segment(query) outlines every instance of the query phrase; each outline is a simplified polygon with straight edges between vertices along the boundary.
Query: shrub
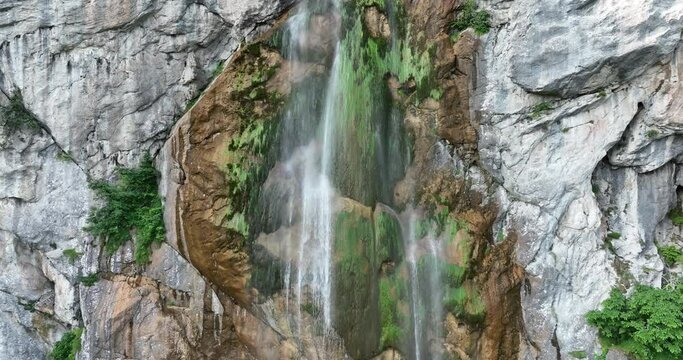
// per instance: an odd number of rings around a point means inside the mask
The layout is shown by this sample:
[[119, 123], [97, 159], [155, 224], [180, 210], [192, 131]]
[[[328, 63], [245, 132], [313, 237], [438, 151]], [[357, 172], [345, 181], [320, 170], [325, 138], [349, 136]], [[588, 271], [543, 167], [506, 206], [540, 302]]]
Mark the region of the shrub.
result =
[[19, 131], [29, 131], [34, 132], [40, 129], [40, 124], [33, 114], [24, 107], [23, 99], [20, 92], [17, 91], [12, 94], [9, 99], [9, 104], [6, 106], [0, 106], [0, 127], [4, 128], [8, 134], [13, 134]]
[[68, 249], [63, 250], [63, 255], [66, 256], [71, 264], [74, 264], [77, 259], [81, 257], [84, 253], [79, 252], [72, 248], [68, 248]]
[[149, 261], [151, 244], [164, 241], [165, 233], [161, 200], [158, 194], [157, 173], [153, 166], [150, 155], [146, 155], [137, 169], [118, 169], [119, 181], [115, 184], [111, 184], [101, 181], [95, 182], [90, 185], [97, 195], [106, 204], [101, 208], [92, 210], [87, 222], [86, 230], [95, 236], [102, 237], [105, 241], [105, 250], [110, 254], [117, 250], [123, 244], [133, 239], [131, 232], [135, 231], [135, 258], [137, 263], [144, 264]]
[[540, 116], [543, 113], [548, 111], [553, 110], [553, 109], [552, 105], [548, 102], [544, 101], [532, 107], [531, 116], [535, 118]]
[[619, 239], [621, 236], [622, 235], [618, 232], [611, 232], [607, 234], [607, 237], [610, 239]]
[[84, 286], [89, 287], [93, 286], [99, 279], [99, 277], [98, 273], [92, 273], [90, 274], [85, 276], [81, 276], [80, 275], [79, 280]]
[[676, 209], [672, 209], [668, 214], [669, 219], [671, 220], [673, 224], [678, 226], [683, 225], [683, 214], [680, 210]]
[[451, 22], [451, 28], [456, 32], [462, 32], [468, 28], [472, 28], [478, 36], [487, 33], [490, 29], [490, 16], [485, 10], [478, 10], [474, 0], [467, 0], [461, 10], [455, 21]]
[[59, 160], [65, 162], [69, 162], [74, 161], [72, 156], [68, 153], [68, 152], [61, 150], [57, 152], [56, 157]]
[[62, 337], [55, 345], [51, 353], [50, 354], [50, 358], [57, 360], [74, 360], [76, 355], [81, 349], [81, 337], [83, 329], [81, 328], [77, 328], [65, 333]]
[[660, 255], [665, 263], [670, 267], [674, 266], [677, 264], [683, 264], [683, 251], [677, 247], [673, 245], [669, 245], [665, 246], [662, 246], [658, 248]]
[[639, 360], [650, 360], [679, 359], [683, 358], [683, 285], [680, 284], [670, 289], [659, 289], [641, 285], [637, 285], [632, 295], [628, 298], [616, 289], [612, 291], [610, 298], [603, 302], [603, 310], [589, 312], [586, 316], [589, 323], [597, 328], [606, 348], [613, 346], [620, 349]]
[[653, 130], [649, 130], [645, 133], [646, 137], [651, 139], [659, 135], [659, 132], [657, 130], [651, 129]]

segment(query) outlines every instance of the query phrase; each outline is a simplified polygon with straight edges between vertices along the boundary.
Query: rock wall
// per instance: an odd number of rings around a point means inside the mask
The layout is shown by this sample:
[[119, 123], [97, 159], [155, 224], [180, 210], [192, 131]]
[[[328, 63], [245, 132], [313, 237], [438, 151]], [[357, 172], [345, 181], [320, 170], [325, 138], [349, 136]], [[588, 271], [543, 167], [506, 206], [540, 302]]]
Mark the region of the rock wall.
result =
[[[101, 358], [296, 358], [298, 351], [271, 319], [288, 304], [276, 297], [252, 307], [253, 294], [246, 286], [250, 265], [226, 236], [204, 237], [222, 228], [226, 195], [220, 173], [203, 172], [221, 146], [211, 146], [231, 132], [230, 124], [213, 121], [236, 109], [222, 97], [232, 79], [222, 76], [186, 117], [167, 141], [173, 125], [211, 79], [215, 68], [233, 54], [242, 42], [264, 31], [291, 1], [64, 1], [60, 3], [10, 0], [0, 5], [0, 106], [21, 93], [24, 106], [40, 121], [37, 129], [12, 133], [0, 131], [0, 359], [41, 359], [68, 328], [86, 327], [80, 359]], [[585, 323], [584, 313], [597, 307], [614, 285], [626, 289], [639, 282], [660, 287], [672, 272], [657, 255], [657, 244], [682, 244], [681, 230], [666, 214], [681, 203], [683, 136], [683, 41], [683, 3], [675, 0], [611, 1], [579, 0], [489, 0], [477, 2], [492, 15], [492, 31], [479, 37], [466, 30], [453, 45], [444, 33], [461, 1], [410, 1], [409, 15], [428, 38], [441, 41], [433, 58], [444, 93], [440, 101], [425, 102], [406, 118], [414, 124], [437, 123], [438, 147], [422, 144], [421, 156], [466, 173], [460, 182], [431, 177], [426, 187], [439, 192], [451, 191], [462, 206], [457, 213], [475, 225], [477, 244], [494, 250], [476, 255], [480, 273], [470, 283], [481, 288], [488, 312], [482, 329], [471, 328], [451, 316], [446, 320], [448, 350], [463, 358], [567, 359], [572, 352], [599, 353], [596, 332]], [[168, 242], [155, 250], [151, 264], [143, 268], [134, 264], [131, 247], [124, 247], [111, 257], [101, 254], [100, 242], [82, 231], [90, 208], [96, 204], [88, 187], [89, 179], [110, 179], [117, 166], [132, 166], [147, 151], [164, 154], [156, 161], [165, 178], [161, 191], [169, 208], [185, 211], [167, 215]], [[365, 25], [377, 36], [388, 37], [386, 19], [374, 12]], [[200, 157], [188, 157], [187, 144], [206, 145]], [[78, 278], [97, 272], [100, 278], [93, 286], [84, 286]], [[288, 70], [309, 74], [321, 70], [312, 66]], [[183, 202], [213, 192], [212, 201]], [[177, 191], [190, 175], [194, 187]], [[71, 260], [63, 251], [71, 249], [82, 255]], [[415, 166], [409, 176], [418, 177], [423, 169]], [[389, 349], [380, 358], [399, 356]]]
[[[96, 204], [88, 187], [89, 179], [109, 179], [117, 166], [134, 166], [144, 152], [158, 152], [174, 122], [183, 114], [187, 103], [208, 84], [216, 67], [233, 53], [240, 43], [263, 31], [291, 2], [287, 1], [100, 1], [5, 1], [0, 7], [0, 105], [21, 94], [23, 106], [39, 120], [39, 128], [9, 133], [5, 128], [0, 136], [0, 262], [4, 270], [0, 282], [0, 359], [42, 359], [68, 327], [86, 326], [82, 358], [153, 357], [186, 358], [189, 351], [200, 348], [205, 357], [241, 358], [227, 354], [210, 354], [231, 327], [229, 320], [212, 310], [211, 290], [193, 268], [166, 245], [154, 254], [154, 262], [144, 270], [134, 267], [130, 258], [122, 257], [116, 266], [100, 261], [100, 242], [82, 231], [90, 208]], [[222, 332], [209, 336], [212, 321], [203, 320], [205, 311], [226, 324]], [[99, 271], [102, 279], [90, 288], [79, 284], [79, 277]], [[63, 252], [70, 249], [81, 255], [72, 260]]]
[[[473, 107], [481, 121], [479, 147], [482, 163], [505, 189], [500, 198], [503, 224], [518, 233], [517, 262], [527, 271], [521, 295], [525, 330], [521, 358], [568, 358], [570, 352], [581, 351], [591, 354], [598, 352], [596, 333], [585, 322], [584, 313], [599, 306], [613, 286], [628, 286], [634, 281], [657, 286], [661, 284], [663, 267], [655, 246], [655, 230], [669, 222], [665, 214], [676, 204], [674, 176], [679, 154], [677, 124], [683, 121], [679, 98], [681, 66], [681, 32], [683, 25], [683, 3], [672, 1], [618, 2], [596, 1], [486, 1], [485, 5], [492, 15], [495, 29], [485, 36], [478, 59], [478, 74]], [[673, 238], [664, 232], [656, 241], [664, 243]]]

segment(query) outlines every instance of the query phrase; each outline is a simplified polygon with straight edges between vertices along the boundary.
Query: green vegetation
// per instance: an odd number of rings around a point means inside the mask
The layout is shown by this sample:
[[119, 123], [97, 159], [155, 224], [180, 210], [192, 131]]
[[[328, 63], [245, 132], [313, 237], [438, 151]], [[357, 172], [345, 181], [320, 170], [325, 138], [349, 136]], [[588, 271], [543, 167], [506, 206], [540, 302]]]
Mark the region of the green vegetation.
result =
[[553, 109], [552, 105], [548, 102], [544, 101], [532, 107], [531, 113], [531, 117], [533, 118], [537, 118], [547, 111], [553, 110]]
[[588, 357], [588, 355], [586, 351], [571, 351], [573, 352], [569, 352], [569, 355], [577, 359], [584, 359]]
[[260, 188], [276, 159], [277, 137], [279, 112], [284, 100], [281, 94], [267, 89], [266, 84], [276, 74], [278, 66], [270, 66], [262, 55], [261, 43], [246, 45], [236, 65], [239, 69], [233, 90], [230, 96], [233, 101], [239, 102], [240, 106], [237, 112], [240, 122], [239, 129], [232, 137], [226, 150], [227, 161], [224, 170], [229, 194], [223, 225], [234, 234], [240, 234], [245, 240], [249, 236], [251, 224], [256, 220], [254, 215], [260, 194]]
[[118, 183], [112, 184], [102, 181], [92, 182], [90, 186], [104, 203], [102, 208], [92, 209], [85, 230], [96, 236], [103, 238], [105, 242], [105, 250], [110, 254], [116, 251], [123, 244], [133, 239], [132, 232], [135, 231], [135, 259], [138, 264], [145, 264], [149, 261], [152, 243], [163, 243], [165, 233], [161, 200], [158, 194], [157, 172], [153, 165], [151, 157], [147, 154], [136, 169], [119, 168], [117, 172], [119, 177]]
[[608, 238], [611, 239], [619, 239], [621, 236], [622, 235], [618, 232], [609, 232], [607, 235]]
[[598, 329], [600, 337], [606, 348], [615, 347], [620, 349], [639, 360], [654, 360], [677, 359], [683, 358], [683, 284], [679, 284], [669, 289], [659, 289], [641, 285], [637, 285], [632, 295], [628, 298], [616, 289], [612, 291], [610, 298], [603, 302], [603, 310], [589, 312], [586, 316], [589, 323]]
[[10, 97], [8, 106], [0, 106], [0, 127], [3, 128], [8, 135], [14, 134], [19, 131], [27, 131], [33, 133], [37, 132], [40, 128], [40, 123], [32, 113], [24, 106], [23, 99], [20, 92], [16, 91]]
[[89, 287], [93, 286], [98, 280], [99, 282], [99, 274], [95, 272], [96, 273], [92, 273], [85, 276], [81, 276], [80, 275], [79, 280], [84, 286]]
[[82, 328], [76, 328], [72, 330], [65, 333], [62, 337], [55, 345], [51, 353], [50, 354], [50, 358], [56, 360], [74, 360], [77, 354], [81, 349], [81, 337], [83, 330]]
[[217, 76], [221, 74], [224, 68], [224, 62], [219, 62], [214, 70], [212, 74], [212, 78], [216, 78]]
[[34, 313], [36, 310], [35, 306], [37, 302], [36, 300], [29, 300], [24, 302], [20, 301], [19, 303], [23, 308], [25, 310]]
[[443, 92], [439, 89], [432, 89], [430, 92], [430, 97], [435, 100], [437, 100], [437, 101], [441, 99], [443, 95]]
[[658, 247], [659, 253], [662, 258], [668, 267], [672, 267], [678, 264], [683, 264], [683, 251], [675, 245], [669, 245], [665, 246]]
[[460, 11], [455, 21], [452, 22], [451, 27], [455, 33], [462, 32], [468, 28], [472, 28], [478, 36], [487, 33], [490, 29], [490, 16], [485, 10], [478, 10], [474, 0], [467, 0]]
[[84, 253], [76, 251], [74, 248], [63, 249], [63, 255], [66, 256], [71, 264], [74, 264], [76, 260], [80, 258], [83, 254]]
[[683, 212], [677, 209], [672, 209], [668, 214], [669, 219], [671, 220], [673, 224], [678, 226], [683, 225]]
[[600, 98], [603, 98], [607, 96], [607, 94], [605, 90], [604, 89], [600, 89], [598, 92], [597, 96]]
[[365, 7], [375, 6], [381, 9], [385, 7], [385, 0], [357, 0], [357, 4], [360, 6]]
[[381, 348], [398, 347], [403, 336], [402, 319], [398, 309], [398, 300], [401, 294], [398, 294], [401, 290], [394, 275], [390, 278], [384, 278], [380, 280], [379, 287], [380, 293], [379, 297], [380, 307], [381, 334], [380, 338]]
[[659, 132], [657, 130], [651, 129], [646, 132], [645, 135], [647, 138], [651, 139], [659, 135]]
[[301, 310], [307, 313], [313, 317], [317, 317], [320, 313], [320, 308], [314, 304], [309, 302], [301, 305]]
[[63, 161], [66, 162], [70, 162], [74, 161], [72, 156], [67, 152], [62, 150], [59, 150], [56, 155], [57, 160]]

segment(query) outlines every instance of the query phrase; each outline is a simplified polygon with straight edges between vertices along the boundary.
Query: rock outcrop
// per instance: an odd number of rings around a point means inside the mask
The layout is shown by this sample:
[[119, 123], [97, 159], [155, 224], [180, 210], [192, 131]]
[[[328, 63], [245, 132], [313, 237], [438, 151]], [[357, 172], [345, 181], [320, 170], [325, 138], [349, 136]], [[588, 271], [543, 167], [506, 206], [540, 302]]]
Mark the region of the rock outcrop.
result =
[[634, 281], [660, 286], [663, 266], [656, 252], [654, 233], [659, 223], [668, 221], [665, 214], [676, 204], [674, 177], [679, 150], [676, 124], [683, 119], [676, 93], [680, 92], [680, 55], [683, 5], [674, 1], [649, 1], [638, 3], [587, 1], [555, 1], [539, 3], [529, 1], [495, 2], [486, 4], [494, 19], [494, 30], [485, 37], [478, 60], [478, 75], [473, 108], [481, 119], [479, 150], [483, 164], [504, 188], [501, 198], [503, 223], [518, 234], [517, 261], [527, 271], [521, 296], [525, 330], [521, 358], [566, 358], [573, 352], [598, 353], [596, 333], [585, 322], [584, 313], [597, 307], [614, 285], [630, 286]]
[[[398, 289], [409, 273], [402, 255], [379, 257], [395, 244], [380, 239], [380, 217], [400, 218], [378, 201], [446, 210], [448, 220], [460, 221], [439, 261], [463, 268], [457, 286], [467, 297], [459, 313], [445, 313], [443, 341], [443, 354], [464, 359], [570, 359], [579, 352], [591, 358], [601, 350], [596, 331], [585, 322], [585, 313], [598, 307], [614, 286], [626, 291], [638, 283], [661, 287], [683, 272], [683, 267], [663, 262], [657, 251], [663, 245], [683, 246], [683, 229], [670, 211], [682, 207], [683, 161], [683, 2], [675, 0], [611, 1], [579, 0], [484, 0], [477, 3], [491, 15], [491, 30], [482, 36], [469, 29], [450, 38], [450, 25], [464, 1], [404, 0], [403, 15], [415, 37], [401, 40], [416, 69], [422, 53], [428, 55], [432, 92], [425, 94], [418, 73], [377, 75], [388, 101], [399, 104], [411, 139], [411, 161], [387, 195], [353, 180], [335, 196], [336, 212], [356, 215], [363, 241], [348, 247], [371, 277], [343, 269], [338, 258], [336, 297], [355, 291], [358, 297], [336, 302], [345, 312], [336, 314], [337, 333], [324, 335], [315, 322], [316, 307], [301, 308], [301, 329], [292, 329], [288, 311], [297, 304], [282, 290], [282, 264], [298, 254], [289, 240], [301, 231], [300, 210], [285, 219], [280, 208], [268, 208], [263, 223], [244, 225], [249, 200], [225, 174], [236, 165], [265, 166], [270, 171], [256, 180], [266, 198], [282, 200], [295, 196], [297, 184], [286, 168], [302, 165], [278, 163], [258, 149], [235, 149], [232, 140], [254, 131], [260, 136], [298, 82], [326, 75], [333, 50], [339, 18], [322, 12], [311, 17], [311, 34], [299, 45], [315, 62], [287, 62], [276, 49], [282, 23], [277, 21], [293, 0], [222, 1], [67, 1], [59, 3], [11, 0], [0, 5], [0, 106], [24, 113], [28, 123], [0, 127], [0, 359], [43, 359], [67, 330], [85, 327], [79, 359], [321, 359], [351, 356], [381, 359], [403, 359], [408, 349], [381, 339], [380, 282], [390, 280], [390, 295], [401, 317], [410, 311]], [[84, 230], [91, 207], [99, 205], [88, 185], [93, 180], [112, 180], [118, 166], [133, 166], [149, 151], [162, 175], [160, 190], [165, 206], [167, 241], [155, 247], [149, 265], [136, 265], [130, 243], [110, 255]], [[397, 37], [396, 15], [382, 9], [384, 1], [363, 1], [358, 26], [361, 35], [383, 46]], [[349, 151], [334, 154], [344, 161], [358, 162], [360, 132], [349, 135]], [[625, 355], [611, 351], [610, 359], [624, 359]]]
[[[191, 314], [202, 314], [208, 289], [187, 289], [170, 278], [193, 276], [191, 283], [205, 284], [177, 254], [162, 250], [155, 260], [172, 264], [155, 271], [167, 273], [162, 277], [149, 274], [154, 265], [143, 272], [101, 268], [98, 260], [100, 243], [83, 232], [90, 207], [96, 205], [88, 186], [88, 179], [109, 179], [117, 166], [133, 166], [144, 152], [156, 153], [186, 106], [210, 81], [215, 68], [230, 56], [242, 42], [262, 32], [292, 2], [286, 1], [199, 2], [161, 1], [72, 1], [50, 4], [38, 1], [11, 1], [0, 4], [0, 105], [6, 106], [19, 96], [21, 105], [38, 123], [13, 131], [3, 128], [0, 138], [0, 263], [4, 269], [0, 281], [1, 306], [0, 325], [0, 359], [42, 359], [68, 328], [86, 325], [82, 358], [115, 358], [116, 354], [140, 358], [181, 355], [199, 347], [207, 357], [214, 358], [211, 348], [219, 345], [221, 335], [201, 337], [201, 329], [211, 322]], [[180, 304], [178, 314], [169, 315], [163, 301], [167, 291], [185, 293], [192, 298], [192, 313]], [[79, 277], [100, 271], [108, 275], [91, 288], [79, 284]], [[108, 317], [125, 329], [129, 321], [135, 322], [132, 332], [110, 335]], [[135, 323], [141, 317], [151, 320], [151, 324]], [[231, 330], [228, 320], [222, 333]], [[159, 335], [161, 328], [173, 332]], [[152, 337], [137, 337], [141, 331]], [[179, 353], [171, 352], [177, 343]]]

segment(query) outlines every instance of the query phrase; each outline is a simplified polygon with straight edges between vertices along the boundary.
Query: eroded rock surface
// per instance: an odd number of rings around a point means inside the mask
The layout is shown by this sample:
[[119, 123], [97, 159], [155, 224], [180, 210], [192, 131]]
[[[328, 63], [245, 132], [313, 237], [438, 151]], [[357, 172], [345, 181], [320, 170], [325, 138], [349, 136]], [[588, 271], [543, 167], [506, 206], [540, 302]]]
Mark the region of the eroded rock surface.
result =
[[683, 115], [677, 101], [679, 89], [682, 5], [672, 1], [651, 1], [639, 4], [586, 1], [545, 2], [541, 5], [523, 1], [490, 3], [487, 7], [493, 15], [494, 30], [485, 36], [478, 63], [479, 74], [475, 91], [475, 110], [481, 118], [479, 150], [484, 165], [504, 188], [499, 202], [503, 205], [503, 223], [518, 233], [517, 261], [527, 271], [521, 294], [525, 331], [520, 357], [542, 359], [568, 356], [576, 350], [592, 354], [599, 352], [595, 331], [585, 323], [584, 313], [597, 307], [613, 286], [630, 286], [633, 280], [659, 286], [663, 269], [653, 241], [655, 229], [676, 202], [673, 180], [679, 150], [675, 124]]

